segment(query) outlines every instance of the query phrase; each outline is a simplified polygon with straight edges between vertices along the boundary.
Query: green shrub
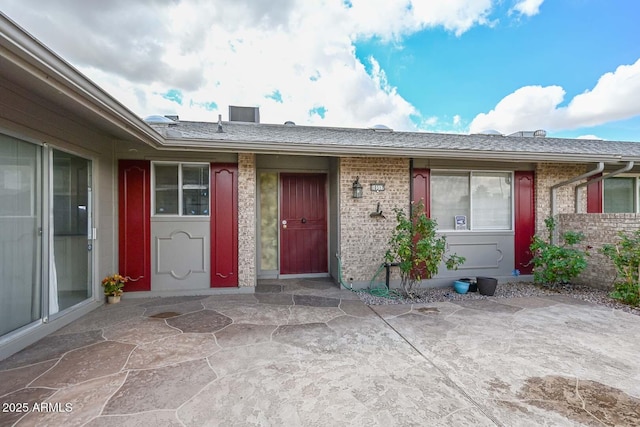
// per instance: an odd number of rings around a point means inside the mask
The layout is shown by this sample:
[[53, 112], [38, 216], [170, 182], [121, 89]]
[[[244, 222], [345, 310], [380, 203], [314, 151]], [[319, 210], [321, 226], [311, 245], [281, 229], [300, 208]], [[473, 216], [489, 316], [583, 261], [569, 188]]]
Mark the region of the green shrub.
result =
[[385, 258], [386, 262], [399, 264], [402, 291], [404, 295], [411, 298], [415, 296], [414, 287], [423, 279], [428, 279], [437, 274], [440, 263], [444, 261], [447, 269], [454, 270], [465, 261], [465, 258], [454, 254], [446, 257], [446, 237], [436, 235], [437, 222], [427, 217], [423, 203], [420, 202], [412, 206], [410, 218], [402, 209], [394, 209], [397, 224], [389, 241], [389, 248], [386, 253]]
[[534, 282], [551, 287], [561, 284], [569, 283], [574, 278], [578, 276], [587, 266], [586, 257], [589, 252], [575, 247], [585, 239], [582, 233], [571, 231], [564, 232], [560, 237], [561, 244], [550, 244], [556, 225], [555, 221], [552, 217], [545, 219], [545, 225], [549, 234], [547, 241], [535, 235], [529, 249], [533, 255], [532, 261], [534, 266]]
[[614, 285], [614, 290], [610, 296], [623, 302], [635, 306], [640, 305], [640, 230], [636, 230], [631, 236], [627, 235], [622, 232], [618, 233], [620, 241], [615, 244], [609, 244], [603, 245], [601, 252], [612, 260], [616, 268], [617, 276]]

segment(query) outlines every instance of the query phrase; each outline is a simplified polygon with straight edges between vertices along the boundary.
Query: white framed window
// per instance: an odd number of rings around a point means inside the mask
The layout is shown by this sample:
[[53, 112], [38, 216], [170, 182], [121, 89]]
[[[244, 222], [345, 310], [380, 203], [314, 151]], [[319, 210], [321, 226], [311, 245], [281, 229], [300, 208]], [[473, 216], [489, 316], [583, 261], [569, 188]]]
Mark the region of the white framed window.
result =
[[152, 173], [153, 185], [153, 214], [157, 216], [209, 216], [210, 211], [209, 202], [209, 163], [163, 162], [153, 162]]
[[639, 176], [622, 175], [603, 180], [603, 213], [635, 213], [639, 212], [638, 204], [639, 184]]
[[439, 230], [474, 230], [478, 231], [493, 230], [512, 230], [513, 218], [513, 172], [495, 171], [463, 171], [431, 170], [431, 202], [430, 207], [431, 217], [437, 221]]

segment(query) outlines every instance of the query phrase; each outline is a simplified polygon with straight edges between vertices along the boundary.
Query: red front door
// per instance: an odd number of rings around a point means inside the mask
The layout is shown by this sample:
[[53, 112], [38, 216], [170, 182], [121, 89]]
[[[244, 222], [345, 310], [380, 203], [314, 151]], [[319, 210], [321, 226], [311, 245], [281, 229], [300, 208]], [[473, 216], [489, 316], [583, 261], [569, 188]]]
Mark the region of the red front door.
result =
[[280, 274], [297, 274], [328, 273], [326, 191], [326, 174], [301, 174], [281, 173], [280, 243]]

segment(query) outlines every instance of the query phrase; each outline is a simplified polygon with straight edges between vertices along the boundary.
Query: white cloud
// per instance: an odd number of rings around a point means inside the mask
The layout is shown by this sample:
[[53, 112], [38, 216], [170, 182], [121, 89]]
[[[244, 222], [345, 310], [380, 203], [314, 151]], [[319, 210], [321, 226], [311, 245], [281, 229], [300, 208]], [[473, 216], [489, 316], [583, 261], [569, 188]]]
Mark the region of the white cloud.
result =
[[505, 134], [523, 130], [531, 130], [544, 128], [549, 129], [550, 122], [557, 115], [557, 105], [561, 103], [566, 92], [559, 86], [542, 87], [538, 86], [526, 86], [519, 89], [503, 98], [494, 109], [487, 113], [479, 113], [470, 124], [470, 133], [477, 133], [489, 129], [495, 129]]
[[550, 130], [566, 130], [594, 126], [613, 121], [626, 119], [640, 114], [640, 103], [636, 100], [640, 99], [640, 59], [631, 65], [621, 65], [613, 72], [607, 73], [600, 77], [594, 88], [574, 97], [566, 107], [558, 107], [564, 100], [565, 90], [558, 86], [525, 86], [506, 96], [490, 112], [478, 114], [473, 120], [470, 126], [470, 132], [475, 133], [487, 129], [496, 129], [505, 134], [521, 130], [545, 129]]
[[539, 9], [542, 4], [545, 0], [519, 0], [512, 8], [509, 12], [516, 12], [521, 15], [528, 16], [533, 16], [539, 14]]
[[475, 25], [484, 25], [490, 22], [488, 18], [493, 6], [493, 0], [448, 0], [444, 1], [422, 0], [400, 0], [396, 1], [380, 0], [352, 0], [348, 13], [349, 20], [353, 22], [355, 36], [377, 36], [383, 39], [391, 39], [427, 28], [441, 26], [459, 36]]
[[601, 138], [595, 135], [591, 134], [587, 135], [583, 135], [576, 137], [576, 139], [595, 140], [603, 140], [603, 138]]
[[[298, 0], [241, 0], [230, 2], [219, 0], [156, 0], [89, 2], [82, 0], [62, 0], [58, 2], [42, 2], [38, 0], [2, 0], [3, 11], [141, 117], [153, 114], [177, 114], [184, 120], [217, 120], [218, 113], [227, 119], [227, 105], [260, 105], [262, 122], [280, 123], [289, 119], [301, 124], [366, 127], [376, 123], [383, 123], [395, 129], [416, 130], [413, 121], [431, 123], [431, 119], [423, 120], [413, 106], [388, 83], [385, 72], [374, 58], [363, 64], [355, 56], [354, 41], [374, 37], [391, 41], [428, 27], [441, 26], [459, 36], [475, 25], [487, 25], [494, 0], [403, 0], [391, 2], [386, 0], [326, 0], [321, 2]], [[162, 96], [171, 90], [182, 95], [181, 104]], [[280, 101], [269, 98], [276, 92], [280, 94]]]

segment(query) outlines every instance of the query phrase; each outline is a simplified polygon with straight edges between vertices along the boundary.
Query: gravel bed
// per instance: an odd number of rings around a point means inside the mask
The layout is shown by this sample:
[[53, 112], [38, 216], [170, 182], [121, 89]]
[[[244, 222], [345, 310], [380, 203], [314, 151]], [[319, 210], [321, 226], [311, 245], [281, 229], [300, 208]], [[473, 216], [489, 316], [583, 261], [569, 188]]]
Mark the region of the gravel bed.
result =
[[441, 302], [450, 302], [479, 299], [495, 299], [557, 295], [563, 295], [575, 298], [595, 304], [617, 309], [636, 315], [640, 315], [640, 307], [633, 307], [622, 303], [609, 297], [610, 291], [575, 285], [564, 285], [551, 289], [528, 282], [499, 283], [493, 296], [482, 295], [477, 292], [469, 292], [465, 294], [457, 294], [452, 287], [420, 289], [419, 297], [412, 299], [408, 299], [397, 296], [391, 298], [372, 295], [371, 293], [364, 291], [358, 292], [359, 298], [368, 305], [405, 304], [411, 304]]

